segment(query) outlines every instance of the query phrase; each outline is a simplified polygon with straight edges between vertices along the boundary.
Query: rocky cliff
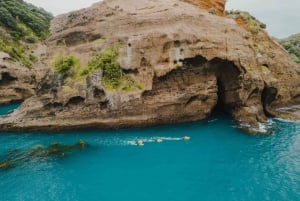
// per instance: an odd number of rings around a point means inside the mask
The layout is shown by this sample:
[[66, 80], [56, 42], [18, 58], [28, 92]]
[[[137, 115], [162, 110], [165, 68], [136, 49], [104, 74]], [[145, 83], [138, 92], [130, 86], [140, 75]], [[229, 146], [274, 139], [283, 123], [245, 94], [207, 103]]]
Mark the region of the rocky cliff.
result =
[[224, 16], [225, 12], [225, 4], [226, 0], [184, 0], [182, 1], [187, 2], [195, 5], [202, 9], [204, 9], [208, 11], [212, 14], [215, 14], [220, 16]]
[[[208, 117], [215, 110], [221, 110], [228, 113], [240, 124], [257, 128], [259, 123], [267, 122], [267, 116], [275, 116], [289, 118], [299, 118], [297, 111], [284, 110], [283, 108], [300, 103], [300, 75], [299, 66], [291, 60], [287, 53], [260, 28], [254, 32], [243, 25], [239, 25], [234, 17], [223, 17], [190, 3], [177, 0], [105, 0], [88, 8], [58, 16], [52, 21], [50, 37], [47, 42], [47, 53], [42, 62], [49, 71], [39, 83], [34, 97], [26, 100], [17, 111], [0, 120], [0, 130], [10, 130], [71, 129], [88, 127], [107, 128], [133, 127], [201, 120]], [[224, 1], [211, 1], [218, 5], [217, 9], [220, 14]]]
[[[48, 36], [50, 22], [52, 15], [44, 10], [36, 7], [21, 0], [12, 0], [8, 1], [0, 1], [0, 104], [5, 104], [17, 101], [22, 101], [35, 94], [35, 86], [37, 82], [36, 78], [44, 74], [40, 72], [42, 68], [39, 61], [39, 58], [43, 53], [45, 49], [41, 43]], [[38, 70], [33, 68], [33, 65], [38, 66]]]

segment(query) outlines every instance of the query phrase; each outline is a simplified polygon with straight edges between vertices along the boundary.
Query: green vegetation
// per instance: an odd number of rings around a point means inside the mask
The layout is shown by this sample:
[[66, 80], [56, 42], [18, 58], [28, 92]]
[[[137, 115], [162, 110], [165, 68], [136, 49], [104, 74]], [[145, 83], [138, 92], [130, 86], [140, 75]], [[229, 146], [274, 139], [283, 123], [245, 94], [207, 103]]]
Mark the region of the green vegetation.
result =
[[267, 66], [260, 66], [260, 70], [263, 72], [269, 72], [269, 70]]
[[61, 54], [60, 56], [59, 54], [53, 62], [52, 65], [54, 68], [56, 73], [63, 74], [71, 75], [71, 69], [74, 68], [79, 65], [79, 60], [76, 58], [72, 56], [66, 56]]
[[237, 11], [226, 11], [226, 14], [227, 16], [236, 20], [241, 19], [244, 21], [247, 28], [252, 34], [256, 34], [263, 29], [266, 29], [266, 24], [263, 23], [258, 20], [253, 16], [248, 13], [249, 12]]
[[0, 21], [1, 25], [7, 28], [11, 34], [15, 39], [20, 39], [24, 37], [36, 37], [45, 39], [48, 35], [49, 26], [50, 24], [50, 20], [52, 19], [52, 15], [41, 8], [38, 8], [21, 0], [8, 0], [4, 1], [0, 1]]
[[246, 66], [246, 70], [249, 72], [253, 70], [253, 67], [251, 66]]
[[52, 19], [52, 15], [44, 10], [36, 7], [21, 0], [8, 0], [4, 1], [0, 1], [0, 50], [7, 53], [16, 61], [20, 62], [27, 67], [31, 67], [32, 64], [38, 60], [33, 57], [25, 53], [30, 51], [28, 51], [37, 41], [46, 39], [49, 34], [50, 19]]
[[110, 48], [106, 49], [104, 52], [95, 54], [92, 58], [88, 64], [86, 69], [83, 69], [83, 74], [88, 74], [92, 71], [99, 69], [103, 69], [103, 71], [104, 85], [110, 88], [111, 88], [115, 89], [119, 87], [122, 81], [123, 72], [122, 71], [118, 63], [118, 52], [121, 45], [115, 45]]
[[27, 67], [31, 67], [32, 63], [28, 57], [25, 52], [30, 48], [26, 45], [22, 44], [17, 41], [15, 41], [3, 38], [0, 34], [0, 51], [2, 51], [8, 53], [11, 57], [17, 61], [19, 61], [24, 65]]
[[298, 34], [296, 34], [289, 37], [280, 41], [281, 45], [287, 50], [292, 58], [295, 62], [300, 63], [300, 33]]
[[122, 78], [122, 90], [126, 92], [129, 92], [135, 90], [142, 90], [143, 88], [143, 86], [142, 85], [137, 83], [130, 75], [126, 74], [124, 74]]
[[103, 79], [102, 83], [105, 88], [114, 90], [119, 88], [127, 92], [134, 90], [139, 90], [143, 89], [143, 86], [137, 83], [133, 77], [129, 74], [124, 73], [120, 67], [118, 63], [118, 55], [119, 49], [123, 45], [118, 44], [106, 49], [100, 53], [98, 52], [93, 54], [89, 61], [87, 65], [83, 66], [80, 66], [80, 60], [72, 56], [68, 56], [61, 54], [56, 57], [52, 63], [52, 67], [53, 66], [56, 73], [63, 74], [69, 79], [81, 79], [91, 74], [95, 71], [99, 69], [103, 69]]

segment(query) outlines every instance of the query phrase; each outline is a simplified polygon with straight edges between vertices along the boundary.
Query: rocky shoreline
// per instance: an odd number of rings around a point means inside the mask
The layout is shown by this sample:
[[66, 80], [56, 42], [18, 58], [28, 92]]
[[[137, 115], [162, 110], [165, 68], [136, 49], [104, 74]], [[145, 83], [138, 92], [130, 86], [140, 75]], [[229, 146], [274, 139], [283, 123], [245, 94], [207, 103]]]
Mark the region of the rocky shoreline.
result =
[[[200, 6], [177, 0], [132, 0], [130, 5], [125, 0], [105, 0], [88, 8], [55, 17], [52, 21], [50, 38], [46, 42], [46, 48], [35, 71], [38, 75], [32, 85], [29, 95], [19, 99], [26, 99], [19, 109], [5, 117], [0, 118], [0, 131], [25, 130], [60, 130], [84, 128], [119, 128], [149, 126], [202, 120], [210, 116], [213, 110], [222, 110], [230, 115], [241, 124], [248, 124], [255, 129], [262, 123], [267, 122], [267, 117], [281, 117], [291, 119], [300, 119], [298, 111], [281, 111], [277, 108], [300, 104], [300, 68], [288, 55], [286, 51], [262, 29], [253, 30], [248, 27], [245, 18], [221, 16], [220, 4], [224, 9], [225, 1], [210, 1], [217, 4], [216, 12]], [[57, 60], [58, 54], [62, 61], [71, 60], [66, 72], [54, 70], [53, 61]], [[12, 85], [1, 78], [0, 89]], [[25, 86], [21, 82], [16, 85]], [[0, 103], [5, 99], [0, 97]]]

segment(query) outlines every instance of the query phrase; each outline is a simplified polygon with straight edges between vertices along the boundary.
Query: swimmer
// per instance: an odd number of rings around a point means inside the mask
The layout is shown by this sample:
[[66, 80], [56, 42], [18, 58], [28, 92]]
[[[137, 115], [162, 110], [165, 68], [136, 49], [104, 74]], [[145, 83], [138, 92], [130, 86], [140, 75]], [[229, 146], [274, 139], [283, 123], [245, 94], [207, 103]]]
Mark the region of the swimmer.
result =
[[137, 143], [138, 146], [144, 146], [144, 142], [142, 140], [138, 140]]
[[161, 143], [163, 140], [161, 138], [157, 138], [156, 141], [157, 143]]
[[189, 136], [186, 136], [182, 137], [182, 141], [183, 140], [187, 141], [191, 139], [190, 138]]

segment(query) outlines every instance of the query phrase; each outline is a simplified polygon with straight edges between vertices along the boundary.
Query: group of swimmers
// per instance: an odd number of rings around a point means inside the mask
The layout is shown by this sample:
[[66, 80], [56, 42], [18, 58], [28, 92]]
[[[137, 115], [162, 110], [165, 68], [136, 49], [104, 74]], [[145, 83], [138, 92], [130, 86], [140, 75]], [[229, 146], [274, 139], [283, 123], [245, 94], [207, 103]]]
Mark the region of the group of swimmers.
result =
[[[129, 141], [129, 144], [136, 146], [144, 146], [144, 141], [140, 139], [139, 140]], [[154, 142], [161, 143], [163, 142], [163, 139], [161, 138], [156, 138], [154, 141]], [[190, 140], [190, 137], [188, 136], [184, 136], [180, 139], [186, 141]]]

